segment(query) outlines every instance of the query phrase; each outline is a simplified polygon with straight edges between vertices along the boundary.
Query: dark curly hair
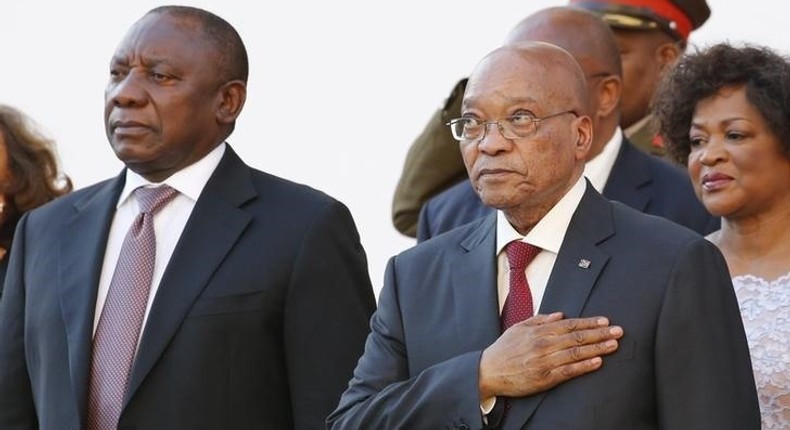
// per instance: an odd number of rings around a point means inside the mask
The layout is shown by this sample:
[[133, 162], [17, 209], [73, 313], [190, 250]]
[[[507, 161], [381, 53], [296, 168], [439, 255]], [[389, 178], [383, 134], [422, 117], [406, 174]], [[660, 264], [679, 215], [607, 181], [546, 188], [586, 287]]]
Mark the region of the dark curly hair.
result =
[[54, 143], [39, 132], [33, 122], [20, 111], [10, 106], [0, 105], [0, 130], [8, 156], [9, 181], [0, 182], [0, 192], [6, 196], [6, 200], [2, 215], [3, 221], [0, 227], [0, 248], [10, 249], [14, 230], [18, 221], [24, 213], [72, 190], [72, 184], [69, 178], [59, 173], [57, 161], [54, 151]]
[[653, 100], [653, 110], [660, 132], [669, 152], [679, 163], [686, 164], [690, 150], [689, 132], [694, 111], [699, 101], [714, 95], [724, 86], [743, 86], [748, 100], [761, 114], [771, 130], [777, 137], [786, 156], [790, 157], [790, 63], [788, 59], [767, 47], [747, 44], [739, 47], [726, 43], [719, 43], [708, 48], [682, 57], [662, 79]]

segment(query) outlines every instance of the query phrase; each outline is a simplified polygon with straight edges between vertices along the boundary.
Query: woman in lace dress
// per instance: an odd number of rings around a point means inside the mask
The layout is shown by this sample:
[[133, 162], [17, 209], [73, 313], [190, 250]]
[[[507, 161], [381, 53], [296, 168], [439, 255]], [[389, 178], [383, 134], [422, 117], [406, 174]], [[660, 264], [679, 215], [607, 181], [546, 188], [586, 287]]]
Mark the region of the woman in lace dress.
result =
[[790, 61], [766, 47], [719, 44], [683, 58], [661, 84], [654, 103], [655, 113], [668, 148], [678, 160], [686, 164], [697, 195], [711, 213], [722, 217], [721, 229], [707, 236], [724, 254], [732, 275], [750, 348], [762, 415], [763, 429], [790, 429]]

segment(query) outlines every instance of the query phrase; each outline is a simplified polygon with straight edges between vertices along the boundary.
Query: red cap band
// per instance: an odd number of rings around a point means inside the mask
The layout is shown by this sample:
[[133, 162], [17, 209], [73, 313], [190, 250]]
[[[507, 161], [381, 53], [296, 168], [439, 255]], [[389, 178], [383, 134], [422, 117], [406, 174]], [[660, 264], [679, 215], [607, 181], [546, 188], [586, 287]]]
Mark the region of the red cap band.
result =
[[[604, 1], [598, 0], [592, 0], [598, 3], [612, 4], [640, 8], [644, 8], [650, 10], [657, 16], [669, 22], [674, 22], [675, 26], [673, 30], [684, 40], [687, 40], [693, 28], [692, 22], [685, 12], [670, 1], [644, 0], [608, 0]], [[571, 3], [579, 3], [579, 0], [572, 0]]]

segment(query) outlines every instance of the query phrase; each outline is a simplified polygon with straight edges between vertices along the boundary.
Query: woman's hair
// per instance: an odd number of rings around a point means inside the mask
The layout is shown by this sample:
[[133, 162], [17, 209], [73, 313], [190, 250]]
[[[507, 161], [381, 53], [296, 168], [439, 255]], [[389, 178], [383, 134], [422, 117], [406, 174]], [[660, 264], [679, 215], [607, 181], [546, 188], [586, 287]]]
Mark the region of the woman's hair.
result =
[[661, 134], [669, 151], [677, 161], [686, 164], [690, 150], [689, 132], [694, 112], [699, 102], [718, 93], [725, 86], [743, 86], [747, 99], [762, 115], [771, 131], [776, 135], [785, 154], [790, 158], [790, 61], [767, 47], [752, 45], [738, 47], [725, 43], [720, 43], [703, 50], [683, 56], [662, 79], [653, 100], [653, 111]]
[[24, 213], [72, 190], [72, 183], [67, 176], [60, 174], [53, 141], [44, 136], [27, 116], [17, 109], [0, 104], [0, 132], [3, 138], [8, 156], [8, 169], [10, 174], [8, 180], [0, 183], [0, 192], [7, 197], [3, 211], [4, 221], [0, 227], [0, 246], [9, 250], [16, 224]]

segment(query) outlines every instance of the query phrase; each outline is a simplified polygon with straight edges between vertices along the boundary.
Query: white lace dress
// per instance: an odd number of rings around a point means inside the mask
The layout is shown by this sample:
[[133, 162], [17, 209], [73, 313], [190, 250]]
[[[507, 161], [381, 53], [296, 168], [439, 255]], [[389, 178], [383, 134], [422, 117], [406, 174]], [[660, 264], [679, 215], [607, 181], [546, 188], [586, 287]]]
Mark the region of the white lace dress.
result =
[[749, 345], [760, 405], [763, 429], [790, 429], [790, 272], [772, 281], [749, 275], [736, 276], [732, 280], [739, 303]]

